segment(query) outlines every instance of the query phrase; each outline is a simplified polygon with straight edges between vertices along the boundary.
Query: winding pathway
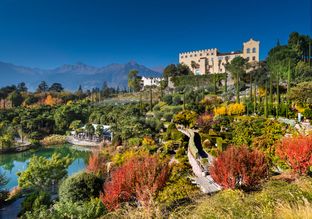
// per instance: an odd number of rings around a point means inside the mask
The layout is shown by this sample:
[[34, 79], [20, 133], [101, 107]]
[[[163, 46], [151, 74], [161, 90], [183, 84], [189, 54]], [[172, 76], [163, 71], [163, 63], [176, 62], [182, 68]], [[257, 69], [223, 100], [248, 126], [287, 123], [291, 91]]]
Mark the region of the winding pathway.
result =
[[[188, 151], [187, 153], [189, 162], [192, 167], [193, 172], [196, 177], [195, 179], [194, 179], [196, 183], [204, 193], [210, 194], [222, 190], [221, 186], [216, 183], [208, 173], [208, 167], [204, 166], [201, 164], [200, 160], [204, 158], [208, 159], [208, 166], [212, 163], [214, 157], [204, 151], [201, 144], [201, 140], [197, 130], [187, 129], [184, 128], [180, 126], [176, 128], [182, 133], [189, 137], [189, 142]], [[190, 142], [194, 142], [195, 146], [197, 149], [198, 153], [198, 157], [194, 157], [190, 149]]]

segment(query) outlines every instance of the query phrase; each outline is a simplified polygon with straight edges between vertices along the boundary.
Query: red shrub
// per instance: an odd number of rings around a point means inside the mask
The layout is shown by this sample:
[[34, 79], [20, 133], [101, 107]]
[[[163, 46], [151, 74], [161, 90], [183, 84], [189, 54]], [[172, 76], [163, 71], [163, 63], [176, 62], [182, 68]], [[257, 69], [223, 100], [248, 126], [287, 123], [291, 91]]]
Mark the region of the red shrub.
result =
[[115, 170], [111, 173], [111, 180], [107, 182], [103, 185], [104, 193], [100, 197], [103, 203], [108, 209], [112, 210], [118, 208], [122, 202], [126, 202], [128, 201], [135, 200], [139, 201], [142, 205], [147, 206], [155, 193], [164, 186], [168, 178], [169, 170], [168, 162], [160, 161], [157, 157], [148, 155], [148, 157], [135, 157], [131, 159], [126, 162], [120, 167]]
[[307, 136], [302, 136], [302, 135], [289, 138], [284, 138], [278, 146], [276, 152], [279, 157], [288, 163], [291, 168], [296, 172], [300, 174], [307, 174], [308, 171], [310, 166], [312, 166], [312, 134], [311, 134]]
[[224, 188], [232, 188], [240, 187], [249, 188], [258, 185], [262, 179], [268, 176], [268, 164], [264, 154], [257, 150], [251, 150], [244, 146], [242, 147], [237, 147], [231, 146], [225, 151], [221, 153], [219, 157], [216, 158], [210, 168], [210, 172], [213, 179]]
[[208, 131], [214, 123], [213, 118], [213, 114], [209, 114], [206, 112], [202, 114], [198, 117], [196, 122], [198, 127], [204, 130]]
[[92, 173], [96, 175], [105, 174], [106, 172], [106, 162], [104, 158], [99, 153], [95, 152], [94, 151], [90, 157], [89, 156], [88, 164], [86, 168], [86, 171], [90, 173]]

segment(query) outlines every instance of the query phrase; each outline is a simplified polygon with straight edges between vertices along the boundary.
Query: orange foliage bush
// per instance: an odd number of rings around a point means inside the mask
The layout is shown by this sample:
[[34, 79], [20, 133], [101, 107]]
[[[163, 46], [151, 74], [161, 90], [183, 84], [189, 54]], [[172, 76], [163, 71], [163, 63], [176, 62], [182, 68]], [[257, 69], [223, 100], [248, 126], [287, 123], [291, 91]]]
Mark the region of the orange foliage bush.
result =
[[113, 210], [119, 207], [121, 203], [131, 201], [138, 201], [144, 206], [148, 206], [154, 195], [159, 190], [164, 187], [169, 175], [169, 167], [167, 161], [161, 161], [158, 157], [149, 155], [144, 157], [140, 156], [135, 157], [127, 161], [120, 167], [114, 170], [111, 174], [111, 180], [105, 183], [103, 186], [104, 193], [100, 197], [103, 203], [109, 210]]
[[229, 188], [233, 189], [239, 187], [246, 188], [250, 188], [255, 186], [259, 184], [262, 180], [268, 176], [268, 164], [264, 154], [257, 150], [249, 150], [246, 146], [240, 147], [230, 146], [215, 159], [210, 169], [210, 173], [213, 179], [224, 188]]
[[302, 175], [308, 173], [309, 169], [312, 165], [312, 134], [311, 134], [307, 136], [305, 136], [301, 135], [289, 138], [284, 138], [280, 143], [277, 148], [276, 152], [279, 157], [288, 163], [289, 166], [296, 172]]
[[58, 98], [53, 98], [52, 95], [49, 94], [45, 99], [44, 102], [45, 105], [49, 105], [51, 106], [62, 103], [62, 100]]
[[93, 153], [89, 158], [87, 168], [86, 166], [86, 171], [90, 173], [92, 173], [96, 175], [104, 175], [106, 172], [106, 163], [105, 158], [98, 153], [97, 152], [93, 152]]

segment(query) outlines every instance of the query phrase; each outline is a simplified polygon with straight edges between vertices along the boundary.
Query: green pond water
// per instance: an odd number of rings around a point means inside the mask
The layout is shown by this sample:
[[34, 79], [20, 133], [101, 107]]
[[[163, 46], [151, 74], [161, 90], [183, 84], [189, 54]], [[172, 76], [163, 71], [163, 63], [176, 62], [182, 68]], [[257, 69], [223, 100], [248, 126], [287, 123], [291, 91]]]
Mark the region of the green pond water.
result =
[[2, 154], [0, 156], [0, 171], [5, 174], [9, 181], [5, 188], [9, 190], [18, 185], [18, 177], [15, 173], [20, 172], [26, 169], [30, 159], [33, 155], [39, 156], [43, 156], [49, 159], [53, 153], [58, 153], [64, 156], [70, 155], [68, 156], [74, 159], [71, 164], [68, 168], [68, 175], [72, 175], [73, 173], [78, 172], [84, 169], [90, 155], [90, 151], [82, 147], [78, 147], [70, 145], [57, 145], [57, 146], [41, 148], [18, 153]]

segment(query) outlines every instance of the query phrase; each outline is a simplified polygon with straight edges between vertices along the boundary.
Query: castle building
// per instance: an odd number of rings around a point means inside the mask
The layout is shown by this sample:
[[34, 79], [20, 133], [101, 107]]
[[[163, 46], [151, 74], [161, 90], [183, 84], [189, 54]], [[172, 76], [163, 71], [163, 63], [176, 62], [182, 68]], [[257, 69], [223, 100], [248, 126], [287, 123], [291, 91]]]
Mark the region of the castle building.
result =
[[202, 75], [212, 73], [225, 73], [225, 65], [233, 59], [238, 56], [240, 56], [246, 59], [250, 62], [259, 62], [259, 49], [260, 41], [256, 41], [252, 39], [248, 41], [243, 43], [242, 51], [223, 53], [219, 52], [217, 48], [201, 50], [188, 52], [184, 52], [179, 54], [179, 63], [188, 65], [189, 67], [195, 75]]

